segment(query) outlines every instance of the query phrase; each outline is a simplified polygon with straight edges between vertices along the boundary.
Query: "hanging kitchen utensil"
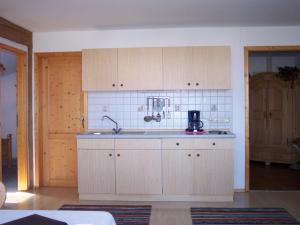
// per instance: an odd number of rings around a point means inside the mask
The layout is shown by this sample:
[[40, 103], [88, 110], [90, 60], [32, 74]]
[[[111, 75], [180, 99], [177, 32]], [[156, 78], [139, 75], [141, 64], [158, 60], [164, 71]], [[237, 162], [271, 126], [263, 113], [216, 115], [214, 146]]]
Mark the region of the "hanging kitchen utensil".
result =
[[154, 116], [149, 116], [149, 103], [150, 99], [148, 97], [147, 100], [147, 114], [144, 118], [145, 123], [146, 122], [148, 122], [152, 121], [153, 117]]

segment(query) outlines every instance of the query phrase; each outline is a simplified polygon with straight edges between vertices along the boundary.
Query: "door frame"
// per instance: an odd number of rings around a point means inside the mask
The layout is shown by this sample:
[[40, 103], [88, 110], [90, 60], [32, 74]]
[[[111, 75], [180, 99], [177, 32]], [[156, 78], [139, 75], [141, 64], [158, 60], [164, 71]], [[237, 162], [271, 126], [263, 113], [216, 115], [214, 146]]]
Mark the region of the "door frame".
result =
[[300, 46], [245, 46], [244, 49], [244, 90], [245, 98], [244, 96], [245, 104], [245, 191], [249, 191], [250, 189], [250, 142], [249, 137], [250, 139], [249, 124], [250, 120], [249, 115], [249, 53], [252, 52], [264, 52], [285, 51], [300, 51]]
[[[16, 54], [16, 87], [17, 121], [17, 165], [18, 187], [18, 191], [24, 191], [28, 190], [29, 178], [28, 171], [29, 162], [28, 164], [29, 157], [28, 146], [28, 87], [28, 57], [27, 52], [18, 49], [4, 44], [0, 44], [0, 50], [5, 51]], [[1, 180], [2, 178], [2, 156], [0, 164], [1, 166]]]
[[[43, 119], [42, 115], [43, 105], [42, 99], [43, 95], [42, 84], [41, 75], [42, 77], [42, 71], [41, 64], [42, 60], [48, 57], [54, 56], [75, 55], [82, 54], [82, 52], [76, 52], [54, 52], [34, 53], [34, 101], [34, 105], [35, 119], [34, 117], [35, 125], [35, 134], [34, 132], [35, 139], [34, 143], [35, 149], [34, 156], [35, 154], [34, 163], [35, 164], [34, 171], [34, 187], [37, 188], [43, 186], [43, 126]], [[84, 130], [87, 131], [87, 92], [83, 92], [83, 106], [84, 126]]]

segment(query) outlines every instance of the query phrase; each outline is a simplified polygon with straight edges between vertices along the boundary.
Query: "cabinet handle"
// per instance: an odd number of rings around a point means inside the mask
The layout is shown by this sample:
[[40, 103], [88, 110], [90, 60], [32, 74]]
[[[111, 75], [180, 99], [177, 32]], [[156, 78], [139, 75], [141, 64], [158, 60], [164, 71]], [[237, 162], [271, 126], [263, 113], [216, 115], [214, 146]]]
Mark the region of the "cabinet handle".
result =
[[196, 86], [199, 86], [199, 83], [197, 81]]
[[178, 142], [175, 144], [178, 146], [181, 144]]
[[117, 154], [118, 157], [120, 157], [120, 154]]
[[191, 154], [188, 154], [188, 157], [191, 157]]
[[112, 154], [110, 152], [109, 156], [112, 157]]
[[113, 87], [115, 87], [115, 84], [112, 84]]
[[123, 84], [120, 84], [121, 87], [123, 87]]
[[200, 154], [196, 154], [197, 157], [200, 157]]
[[215, 146], [217, 144], [214, 142], [211, 144]]
[[188, 82], [188, 86], [192, 85], [190, 84], [192, 83]]

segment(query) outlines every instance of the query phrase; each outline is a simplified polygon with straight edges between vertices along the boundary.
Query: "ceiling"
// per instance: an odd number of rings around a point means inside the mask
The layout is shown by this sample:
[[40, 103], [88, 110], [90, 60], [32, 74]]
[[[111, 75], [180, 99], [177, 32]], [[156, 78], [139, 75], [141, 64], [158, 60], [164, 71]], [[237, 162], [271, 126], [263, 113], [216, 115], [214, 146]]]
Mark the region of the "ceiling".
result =
[[213, 26], [281, 26], [300, 25], [300, 0], [28, 0], [24, 1], [20, 0], [0, 0], [0, 16], [5, 18], [13, 22], [34, 32], [43, 31], [84, 30], [110, 29], [147, 28], [184, 27]]

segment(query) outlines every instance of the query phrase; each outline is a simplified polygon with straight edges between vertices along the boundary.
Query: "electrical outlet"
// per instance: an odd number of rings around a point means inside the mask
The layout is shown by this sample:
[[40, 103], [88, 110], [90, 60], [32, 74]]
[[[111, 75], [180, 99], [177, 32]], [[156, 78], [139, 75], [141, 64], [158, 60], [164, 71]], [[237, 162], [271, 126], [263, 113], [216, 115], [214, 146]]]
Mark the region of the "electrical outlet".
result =
[[218, 111], [218, 108], [216, 104], [212, 104], [211, 107], [211, 112], [215, 112]]
[[175, 108], [174, 111], [176, 112], [180, 112], [181, 110], [181, 108], [179, 104], [175, 104]]
[[145, 110], [144, 111], [144, 106], [142, 105], [138, 107], [137, 111], [140, 112], [144, 112]]
[[109, 106], [108, 105], [104, 105], [102, 109], [102, 112], [109, 112]]

